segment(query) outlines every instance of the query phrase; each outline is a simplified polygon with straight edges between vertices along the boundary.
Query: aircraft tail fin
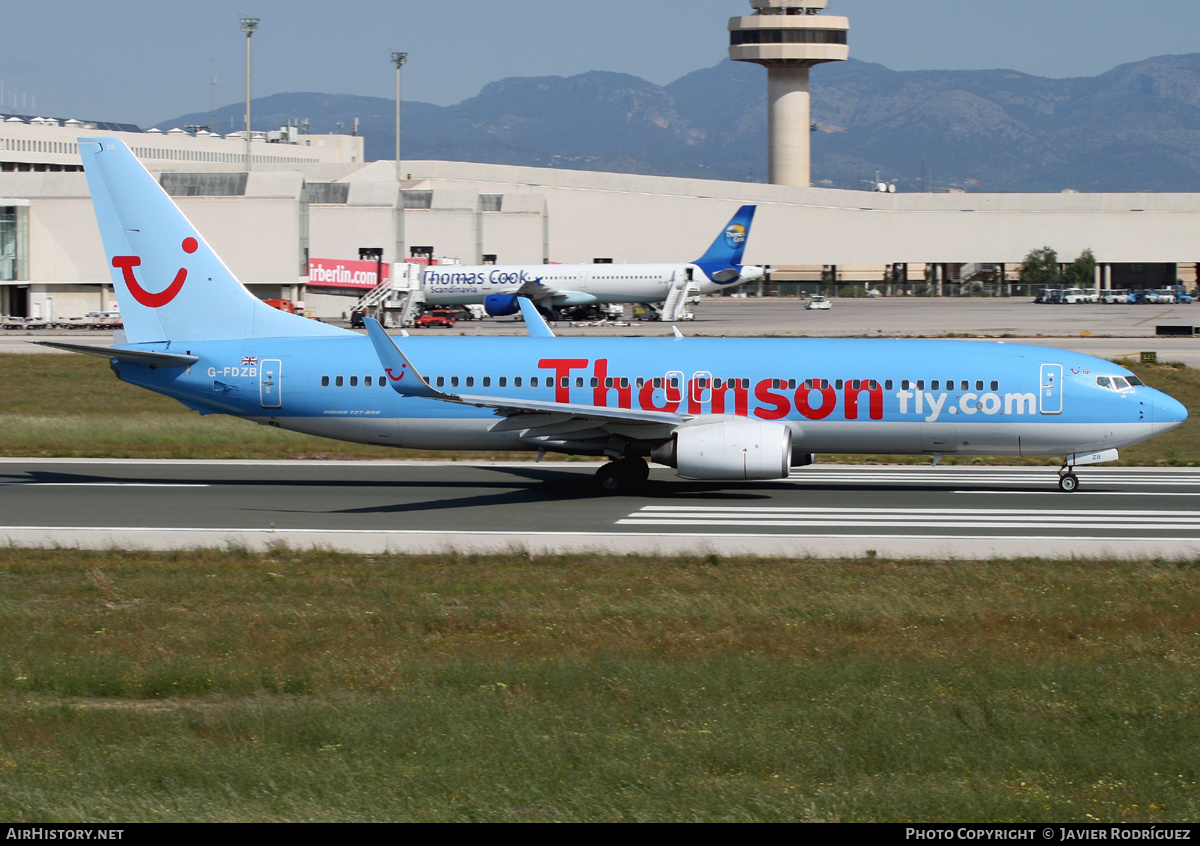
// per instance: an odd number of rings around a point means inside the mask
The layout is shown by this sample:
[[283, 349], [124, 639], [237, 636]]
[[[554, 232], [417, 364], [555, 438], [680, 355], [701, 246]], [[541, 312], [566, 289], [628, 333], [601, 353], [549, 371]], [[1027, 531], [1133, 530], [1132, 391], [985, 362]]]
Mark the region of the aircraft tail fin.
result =
[[80, 152], [129, 344], [253, 338], [342, 335], [348, 331], [271, 308], [248, 291], [227, 267], [151, 175], [121, 140], [110, 137], [79, 138]]
[[733, 271], [732, 278], [738, 277], [737, 269], [741, 266], [756, 208], [754, 205], [745, 205], [740, 208], [703, 256], [693, 263], [704, 271], [710, 278], [717, 279], [719, 275], [730, 276], [724, 271]]

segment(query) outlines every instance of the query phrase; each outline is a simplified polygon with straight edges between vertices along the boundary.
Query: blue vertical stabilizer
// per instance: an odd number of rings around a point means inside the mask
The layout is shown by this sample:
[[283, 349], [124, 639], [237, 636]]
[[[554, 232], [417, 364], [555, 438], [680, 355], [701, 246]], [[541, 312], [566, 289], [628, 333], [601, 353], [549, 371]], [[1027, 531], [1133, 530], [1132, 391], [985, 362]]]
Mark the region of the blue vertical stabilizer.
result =
[[728, 281], [718, 278], [724, 271], [734, 271], [733, 276], [738, 276], [736, 272], [741, 266], [756, 208], [753, 204], [741, 207], [704, 255], [693, 263], [716, 281]]
[[312, 337], [346, 335], [347, 331], [276, 310], [255, 297], [238, 280], [121, 140], [101, 137], [79, 139], [79, 147], [129, 344], [278, 337]]

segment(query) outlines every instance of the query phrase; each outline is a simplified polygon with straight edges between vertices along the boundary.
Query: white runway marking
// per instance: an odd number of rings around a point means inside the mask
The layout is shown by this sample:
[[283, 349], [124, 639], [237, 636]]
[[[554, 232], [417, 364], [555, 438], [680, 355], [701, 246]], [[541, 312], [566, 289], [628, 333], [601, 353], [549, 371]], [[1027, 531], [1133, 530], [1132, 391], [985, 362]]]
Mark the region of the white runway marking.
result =
[[1115, 531], [1197, 532], [1200, 527], [1189, 524], [1200, 519], [1200, 511], [1180, 511], [1142, 516], [1128, 511], [993, 509], [841, 508], [807, 508], [647, 506], [619, 521], [616, 525], [633, 526], [743, 527], [750, 531], [763, 527], [812, 529], [821, 528], [869, 529], [876, 528], [943, 529], [990, 529], [1049, 530], [1078, 532]]
[[0, 487], [106, 487], [129, 488], [206, 488], [211, 486], [207, 484], [155, 483], [117, 483], [93, 482], [0, 482]]
[[[907, 470], [889, 468], [836, 471], [808, 471], [804, 469], [794, 470], [790, 475], [790, 480], [799, 482], [862, 483], [951, 484], [976, 483], [1003, 484], [1032, 483], [1057, 484], [1058, 468], [1048, 467], [1041, 470], [1013, 470], [1001, 469], [981, 471], [957, 471], [950, 469], [942, 471], [926, 467]], [[1118, 471], [1096, 471], [1078, 467], [1076, 472], [1085, 484], [1200, 487], [1200, 473], [1186, 472], [1168, 475], [1148, 473], [1144, 470]]]

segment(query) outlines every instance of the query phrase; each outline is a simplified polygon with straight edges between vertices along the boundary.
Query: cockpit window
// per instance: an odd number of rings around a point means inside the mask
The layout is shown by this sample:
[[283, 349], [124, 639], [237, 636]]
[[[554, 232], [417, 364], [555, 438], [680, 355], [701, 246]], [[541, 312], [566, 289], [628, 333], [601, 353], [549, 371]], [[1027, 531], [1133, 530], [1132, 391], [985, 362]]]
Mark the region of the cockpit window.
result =
[[1141, 386], [1143, 383], [1135, 377], [1131, 376], [1098, 376], [1096, 379], [1097, 386], [1103, 388], [1116, 391], [1122, 391], [1127, 390], [1134, 386]]
[[1132, 375], [1126, 377], [1130, 385], [1135, 386], [1133, 387], [1145, 386], [1145, 383], [1138, 378]]

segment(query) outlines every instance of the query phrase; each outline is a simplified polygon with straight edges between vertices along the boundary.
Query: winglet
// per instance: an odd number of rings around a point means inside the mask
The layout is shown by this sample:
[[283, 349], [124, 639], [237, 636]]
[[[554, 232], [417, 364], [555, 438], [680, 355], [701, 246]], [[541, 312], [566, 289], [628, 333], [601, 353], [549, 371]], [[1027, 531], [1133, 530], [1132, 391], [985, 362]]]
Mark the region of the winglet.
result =
[[392, 387], [396, 392], [404, 396], [440, 399], [452, 399], [452, 396], [433, 389], [391, 339], [376, 320], [368, 316], [364, 318], [365, 326]]
[[548, 338], [554, 338], [554, 334], [540, 313], [530, 300], [524, 297], [519, 297], [518, 300], [525, 323], [531, 337]]

